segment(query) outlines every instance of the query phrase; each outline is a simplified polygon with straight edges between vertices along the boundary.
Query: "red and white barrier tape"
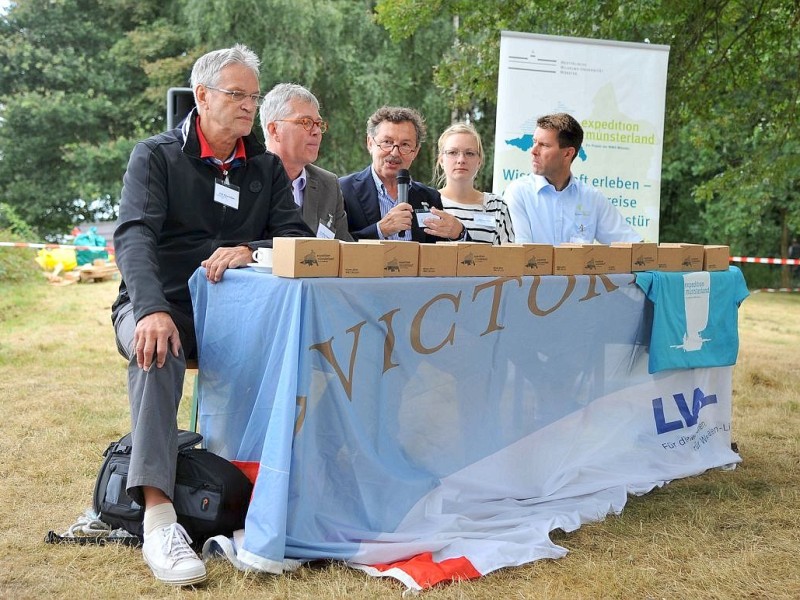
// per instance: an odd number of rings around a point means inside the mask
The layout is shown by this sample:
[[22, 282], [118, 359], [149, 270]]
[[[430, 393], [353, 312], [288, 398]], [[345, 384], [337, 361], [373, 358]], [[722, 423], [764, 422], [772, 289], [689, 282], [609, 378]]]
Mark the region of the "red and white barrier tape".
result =
[[111, 252], [115, 251], [114, 250], [113, 246], [92, 246], [60, 244], [40, 243], [5, 242], [0, 241], [0, 247], [36, 248], [43, 249], [55, 249], [59, 248], [63, 249], [84, 250], [105, 250]]
[[[745, 257], [734, 256], [730, 257], [730, 262], [751, 263], [771, 264], [790, 265], [800, 265], [800, 259], [765, 258], [759, 257]], [[800, 293], [800, 288], [760, 288], [762, 289], [749, 290], [753, 293], [783, 293], [787, 292], [794, 293]]]
[[794, 265], [800, 265], [800, 259], [767, 258], [755, 257], [747, 257], [734, 256], [730, 257], [730, 262], [756, 263], [769, 264]]

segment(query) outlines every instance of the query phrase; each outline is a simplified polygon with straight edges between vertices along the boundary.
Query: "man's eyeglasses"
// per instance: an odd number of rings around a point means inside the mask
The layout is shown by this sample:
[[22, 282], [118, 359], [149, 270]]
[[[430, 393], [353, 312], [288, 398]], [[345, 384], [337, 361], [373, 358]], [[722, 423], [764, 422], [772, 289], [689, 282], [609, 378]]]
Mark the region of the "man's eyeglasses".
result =
[[284, 122], [289, 122], [299, 124], [307, 131], [310, 132], [316, 124], [319, 128], [321, 133], [325, 133], [328, 129], [328, 123], [323, 120], [315, 120], [308, 117], [302, 117], [304, 118], [288, 119], [278, 119], [275, 121]]
[[214, 87], [205, 85], [205, 88], [217, 91], [226, 95], [233, 101], [239, 103], [247, 99], [251, 100], [255, 105], [259, 105], [264, 96], [257, 94], [250, 94], [240, 91], [233, 91], [221, 88]]
[[448, 149], [443, 151], [442, 150], [442, 154], [448, 158], [453, 159], [457, 158], [459, 155], [463, 155], [467, 159], [473, 159], [479, 156], [476, 151], [470, 150], [463, 151], [452, 149]]
[[394, 148], [397, 147], [400, 154], [405, 155], [410, 154], [418, 147], [408, 142], [404, 142], [400, 144], [396, 144], [390, 141], [382, 141], [380, 142], [373, 138], [377, 146], [384, 152], [389, 153], [393, 152]]

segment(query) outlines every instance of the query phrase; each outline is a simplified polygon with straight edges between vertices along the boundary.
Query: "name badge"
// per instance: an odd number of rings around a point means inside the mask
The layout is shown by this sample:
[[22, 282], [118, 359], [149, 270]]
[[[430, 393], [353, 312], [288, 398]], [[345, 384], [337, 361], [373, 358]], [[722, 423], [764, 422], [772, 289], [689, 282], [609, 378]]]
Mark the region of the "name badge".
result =
[[238, 209], [239, 201], [239, 187], [224, 181], [216, 177], [215, 182], [214, 201], [234, 209]]
[[416, 209], [414, 210], [418, 226], [424, 228], [425, 224], [424, 221], [429, 218], [433, 218], [438, 219], [439, 217], [435, 216], [430, 210], [430, 208], [427, 202], [422, 202], [421, 204], [422, 208]]
[[419, 209], [415, 211], [417, 223], [420, 227], [425, 227], [424, 221], [429, 218], [440, 219], [431, 212], [423, 209]]
[[333, 239], [335, 237], [335, 233], [320, 219], [316, 235], [317, 238], [329, 239]]
[[495, 227], [495, 220], [494, 215], [484, 212], [475, 212], [474, 215], [474, 224], [484, 227]]

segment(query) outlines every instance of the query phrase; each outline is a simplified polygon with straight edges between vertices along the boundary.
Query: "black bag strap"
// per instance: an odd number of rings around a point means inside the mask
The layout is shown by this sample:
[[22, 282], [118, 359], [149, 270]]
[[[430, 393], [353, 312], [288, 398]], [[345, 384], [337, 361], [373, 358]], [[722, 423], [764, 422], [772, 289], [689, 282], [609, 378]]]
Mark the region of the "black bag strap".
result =
[[[202, 442], [203, 436], [196, 432], [185, 430], [178, 430], [178, 449], [179, 451], [194, 447]], [[132, 447], [132, 443], [131, 434], [129, 433], [122, 437], [119, 441], [111, 443], [102, 456], [106, 456], [111, 452], [129, 454]]]
[[60, 535], [51, 530], [45, 536], [45, 543], [54, 544], [98, 545], [118, 544], [133, 547], [141, 547], [142, 541], [138, 536], [123, 536], [125, 537], [104, 535], [96, 536], [76, 536]]
[[202, 442], [203, 436], [197, 432], [184, 430], [178, 430], [178, 449], [179, 451], [194, 447]]

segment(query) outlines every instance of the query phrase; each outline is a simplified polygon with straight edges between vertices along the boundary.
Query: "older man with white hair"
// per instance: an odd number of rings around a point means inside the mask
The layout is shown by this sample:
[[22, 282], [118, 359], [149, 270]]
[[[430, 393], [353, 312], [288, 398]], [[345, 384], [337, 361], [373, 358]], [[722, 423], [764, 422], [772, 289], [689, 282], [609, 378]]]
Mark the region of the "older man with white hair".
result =
[[266, 94], [260, 110], [260, 120], [268, 150], [279, 156], [292, 182], [294, 200], [301, 208], [305, 222], [319, 237], [339, 239], [345, 241], [354, 241], [349, 232], [342, 193], [336, 175], [313, 164], [317, 160], [323, 135], [327, 130], [329, 124], [321, 118], [319, 101], [309, 90], [302, 86], [290, 83], [280, 83]]
[[132, 426], [132, 451], [126, 493], [145, 508], [143, 556], [157, 579], [174, 585], [192, 585], [206, 580], [205, 566], [190, 546], [192, 540], [178, 522], [171, 498], [175, 487], [177, 452], [177, 413], [188, 358], [196, 358], [196, 343], [188, 279], [202, 265], [210, 282], [219, 282], [227, 269], [247, 265], [253, 249], [267, 244], [273, 236], [311, 236], [292, 198], [290, 181], [278, 158], [267, 152], [251, 131], [259, 103], [259, 59], [243, 45], [207, 53], [195, 62], [191, 76], [196, 106], [180, 127], [139, 142], [132, 152], [124, 179], [114, 244], [122, 279], [112, 313], [119, 352], [128, 360], [128, 389]]

